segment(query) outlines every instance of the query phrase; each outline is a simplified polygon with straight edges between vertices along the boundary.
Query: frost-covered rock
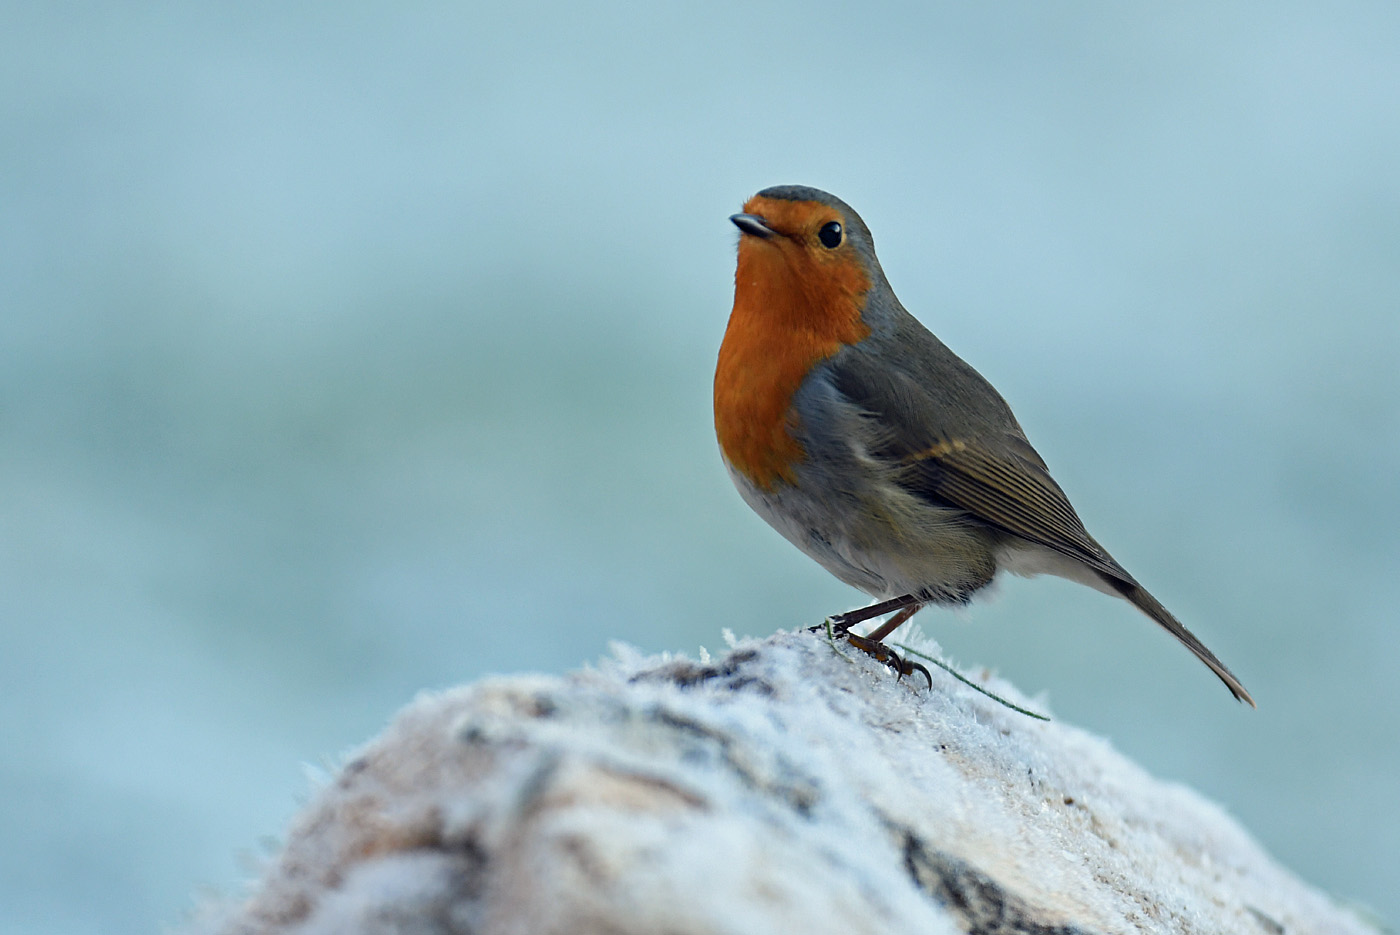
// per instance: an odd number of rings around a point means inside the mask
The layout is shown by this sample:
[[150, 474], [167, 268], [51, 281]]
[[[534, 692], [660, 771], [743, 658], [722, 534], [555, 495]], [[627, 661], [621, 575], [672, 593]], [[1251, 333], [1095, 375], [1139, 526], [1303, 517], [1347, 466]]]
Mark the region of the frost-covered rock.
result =
[[1102, 741], [1070, 726], [1031, 720], [935, 672], [931, 692], [920, 679], [900, 681], [868, 657], [802, 632], [739, 644], [718, 661], [638, 657], [624, 651], [601, 668], [562, 677], [501, 677], [417, 700], [351, 762], [304, 812], [252, 898], [199, 928], [226, 933], [671, 933], [1211, 933], [1358, 933], [1374, 931], [1281, 868], [1227, 814], [1184, 787], [1155, 780]]

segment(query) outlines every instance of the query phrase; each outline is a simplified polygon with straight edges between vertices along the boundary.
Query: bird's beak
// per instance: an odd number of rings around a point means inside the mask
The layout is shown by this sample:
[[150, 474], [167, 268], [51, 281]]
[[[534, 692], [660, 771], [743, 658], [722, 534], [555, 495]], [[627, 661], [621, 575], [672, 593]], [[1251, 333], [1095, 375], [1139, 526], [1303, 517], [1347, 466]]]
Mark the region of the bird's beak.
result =
[[777, 232], [768, 226], [764, 218], [750, 214], [741, 213], [733, 215], [729, 218], [739, 229], [742, 233], [765, 239], [775, 236]]

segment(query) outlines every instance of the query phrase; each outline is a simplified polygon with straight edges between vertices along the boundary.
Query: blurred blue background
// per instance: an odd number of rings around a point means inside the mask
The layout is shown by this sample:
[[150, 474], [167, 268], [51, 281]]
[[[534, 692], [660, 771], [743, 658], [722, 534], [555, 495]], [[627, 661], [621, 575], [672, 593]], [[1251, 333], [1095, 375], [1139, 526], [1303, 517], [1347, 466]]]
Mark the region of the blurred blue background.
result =
[[1306, 880], [1400, 920], [1400, 725], [1396, 609], [1400, 602], [1400, 8], [1393, 4], [862, 4], [10, 3], [0, 38], [0, 931], [143, 933], [180, 920], [201, 891], [233, 893], [308, 793], [303, 763], [323, 767], [375, 733], [413, 694], [494, 673], [578, 668], [621, 639], [649, 651], [721, 649], [720, 628], [765, 635], [863, 602], [748, 513], [719, 465], [708, 408], [712, 367], [732, 296], [734, 212], [757, 188], [794, 181], [831, 189], [863, 213], [903, 302], [1001, 389], [1097, 537], [1236, 670], [1261, 703], [1258, 713], [1238, 707], [1202, 665], [1125, 604], [1062, 581], [1012, 581], [968, 614], [926, 611], [922, 623], [964, 665], [990, 665], [1145, 764], [1220, 801]]

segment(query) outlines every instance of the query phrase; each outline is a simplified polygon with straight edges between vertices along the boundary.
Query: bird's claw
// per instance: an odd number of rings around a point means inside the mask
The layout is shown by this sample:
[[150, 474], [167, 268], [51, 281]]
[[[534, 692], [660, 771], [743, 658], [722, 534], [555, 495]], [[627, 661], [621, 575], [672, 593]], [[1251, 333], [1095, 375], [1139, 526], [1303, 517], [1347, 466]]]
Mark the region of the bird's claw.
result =
[[921, 664], [912, 662], [896, 653], [882, 642], [846, 632], [847, 642], [898, 672], [898, 678], [909, 676], [916, 672], [923, 674], [930, 690], [932, 686], [932, 679], [928, 670]]

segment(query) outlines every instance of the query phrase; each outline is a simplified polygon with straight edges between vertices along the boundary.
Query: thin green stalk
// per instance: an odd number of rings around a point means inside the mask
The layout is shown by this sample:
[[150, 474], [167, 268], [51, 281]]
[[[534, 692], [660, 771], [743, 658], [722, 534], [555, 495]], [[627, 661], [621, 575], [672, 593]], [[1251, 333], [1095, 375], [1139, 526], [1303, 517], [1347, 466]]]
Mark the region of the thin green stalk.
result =
[[903, 644], [894, 644], [897, 648], [930, 662], [947, 672], [959, 681], [1014, 711], [1035, 719], [1048, 722], [1051, 718], [1024, 708], [984, 688], [967, 678], [943, 661], [921, 652]]

